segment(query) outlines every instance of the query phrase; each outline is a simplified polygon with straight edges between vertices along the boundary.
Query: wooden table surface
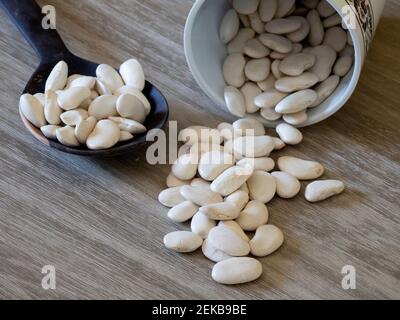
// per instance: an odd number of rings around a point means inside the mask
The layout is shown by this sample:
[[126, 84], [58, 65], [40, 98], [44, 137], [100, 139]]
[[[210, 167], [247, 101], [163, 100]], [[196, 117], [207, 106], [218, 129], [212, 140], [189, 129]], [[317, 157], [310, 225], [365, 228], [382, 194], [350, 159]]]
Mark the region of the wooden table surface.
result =
[[[203, 299], [317, 299], [400, 298], [400, 25], [400, 3], [396, 0], [389, 0], [356, 93], [342, 110], [329, 120], [304, 130], [305, 140], [300, 146], [286, 149], [283, 153], [320, 161], [328, 168], [326, 177], [342, 179], [348, 187], [342, 196], [317, 204], [309, 204], [300, 196], [290, 201], [276, 199], [270, 204], [271, 222], [284, 230], [286, 242], [276, 254], [261, 260], [265, 269], [262, 278], [254, 283], [233, 287], [221, 286], [212, 281], [210, 275], [213, 264], [200, 254], [180, 255], [167, 251], [162, 244], [163, 235], [182, 227], [172, 224], [166, 217], [167, 210], [157, 202], [158, 193], [163, 189], [169, 166], [151, 166], [146, 163], [144, 151], [113, 159], [88, 159], [52, 151], [38, 143], [25, 129], [18, 116], [19, 96], [39, 60], [4, 13], [0, 14], [0, 298], [22, 299]], [[171, 119], [178, 120], [180, 129], [193, 124], [216, 125], [223, 120], [233, 120], [204, 95], [192, 77], [186, 63], [182, 43], [185, 20], [193, 1], [181, 0], [146, 0], [74, 1], [50, 0], [39, 3], [56, 5], [58, 30], [71, 50], [82, 57], [116, 66], [129, 57], [137, 57], [143, 62], [148, 78], [165, 93], [171, 108]], [[357, 290], [342, 290], [342, 268], [346, 265], [354, 265], [357, 273]], [[57, 289], [47, 291], [42, 288], [42, 268], [53, 264], [56, 268]]]

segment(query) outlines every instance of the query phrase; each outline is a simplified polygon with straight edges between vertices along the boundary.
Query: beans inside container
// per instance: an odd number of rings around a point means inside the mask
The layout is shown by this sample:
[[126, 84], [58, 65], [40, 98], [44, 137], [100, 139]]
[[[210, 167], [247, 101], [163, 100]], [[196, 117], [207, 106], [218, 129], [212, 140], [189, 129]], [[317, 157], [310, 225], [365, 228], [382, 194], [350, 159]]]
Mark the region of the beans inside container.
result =
[[296, 126], [305, 123], [308, 119], [308, 111], [319, 106], [333, 94], [343, 78], [352, 70], [354, 62], [354, 49], [350, 34], [336, 10], [325, 0], [306, 1], [302, 0], [251, 0], [234, 0], [231, 7], [224, 17], [220, 27], [221, 41], [226, 44], [228, 55], [223, 65], [223, 74], [226, 82], [225, 99], [228, 110], [236, 116], [243, 117], [247, 114], [259, 113], [265, 119], [271, 121], [281, 120]]

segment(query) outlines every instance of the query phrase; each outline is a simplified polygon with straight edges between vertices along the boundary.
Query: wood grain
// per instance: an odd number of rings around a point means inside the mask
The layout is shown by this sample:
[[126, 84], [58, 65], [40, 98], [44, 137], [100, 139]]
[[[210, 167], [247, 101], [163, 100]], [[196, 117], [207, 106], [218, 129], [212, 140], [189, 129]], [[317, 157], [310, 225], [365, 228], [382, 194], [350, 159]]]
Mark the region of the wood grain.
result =
[[[329, 169], [325, 177], [341, 179], [346, 183], [348, 190], [341, 196], [316, 205], [309, 204], [300, 196], [290, 202], [276, 199], [270, 204], [271, 222], [282, 228], [286, 235], [286, 243], [278, 253], [262, 260], [265, 271], [261, 280], [233, 288], [218, 285], [210, 279], [212, 264], [200, 254], [178, 255], [165, 250], [162, 244], [163, 235], [180, 227], [168, 221], [165, 209], [157, 201], [157, 195], [164, 187], [168, 166], [151, 166], [146, 163], [144, 150], [121, 158], [97, 160], [68, 155], [50, 150], [36, 141], [24, 128], [18, 114], [18, 98], [39, 61], [4, 13], [0, 12], [0, 156], [0, 298], [17, 299], [251, 299], [373, 299], [400, 299], [400, 110], [400, 3], [395, 0], [389, 0], [357, 90], [345, 108], [327, 121], [304, 130], [305, 142], [299, 147], [286, 149], [284, 153], [320, 161]], [[182, 42], [185, 20], [193, 1], [181, 0], [148, 0], [72, 1], [52, 0], [45, 3], [57, 6], [58, 29], [70, 49], [75, 53], [88, 59], [117, 66], [121, 61], [133, 56], [143, 61], [148, 79], [163, 91], [171, 105], [171, 119], [178, 119], [180, 127], [196, 124], [214, 125], [223, 120], [232, 120], [203, 94], [191, 75], [185, 61]], [[341, 287], [341, 268], [349, 263], [357, 269], [357, 290], [344, 291]], [[57, 272], [57, 290], [45, 291], [41, 286], [43, 265], [55, 265]]]

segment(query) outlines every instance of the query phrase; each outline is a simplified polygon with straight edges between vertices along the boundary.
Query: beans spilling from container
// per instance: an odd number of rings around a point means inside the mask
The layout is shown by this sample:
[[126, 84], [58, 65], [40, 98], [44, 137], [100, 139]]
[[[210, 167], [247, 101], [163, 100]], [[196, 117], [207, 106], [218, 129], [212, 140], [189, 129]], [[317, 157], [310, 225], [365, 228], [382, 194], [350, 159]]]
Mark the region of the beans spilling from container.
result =
[[325, 0], [232, 0], [232, 7], [223, 18], [220, 28], [220, 39], [227, 47], [228, 55], [223, 65], [223, 74], [226, 82], [225, 99], [228, 110], [233, 114], [241, 118], [248, 114], [260, 113], [263, 118], [270, 121], [282, 120], [292, 125], [301, 125], [308, 120], [308, 111], [317, 107], [329, 98], [352, 68], [354, 60], [354, 49], [350, 34], [342, 24], [342, 19], [333, 7]]
[[141, 64], [134, 58], [123, 63], [120, 67], [119, 72], [110, 66], [105, 64], [99, 65], [96, 71], [96, 77], [86, 76], [75, 74], [68, 76], [68, 64], [61, 60], [53, 69], [46, 82], [45, 93], [29, 94], [22, 95], [20, 99], [20, 109], [23, 115], [49, 139], [58, 140], [61, 144], [71, 147], [87, 146], [88, 149], [95, 150], [110, 149], [118, 143], [131, 140], [136, 135], [145, 133], [147, 130], [144, 123], [151, 110], [150, 103], [142, 92], [145, 86], [145, 76]]
[[266, 205], [277, 196], [283, 199], [295, 198], [301, 191], [301, 181], [315, 180], [306, 187], [305, 198], [310, 202], [318, 202], [342, 193], [345, 187], [343, 182], [335, 180], [318, 180], [326, 170], [320, 163], [289, 156], [280, 156], [276, 162], [270, 156], [276, 150], [282, 150], [288, 145], [298, 145], [303, 139], [303, 135], [298, 129], [285, 123], [277, 126], [277, 137], [268, 136], [262, 123], [254, 119], [244, 118], [232, 124], [222, 123], [215, 129], [198, 126], [189, 127], [180, 132], [178, 140], [184, 144], [179, 151], [179, 156], [166, 180], [167, 188], [159, 194], [159, 202], [169, 208], [168, 216], [174, 223], [183, 223], [190, 222], [191, 230], [173, 232], [165, 236], [164, 243], [167, 248], [180, 253], [188, 253], [201, 249], [205, 257], [216, 263], [212, 271], [212, 278], [219, 283], [231, 285], [249, 282], [258, 279], [262, 274], [262, 264], [255, 258], [269, 256], [281, 247], [284, 241], [284, 234], [278, 227], [269, 223], [270, 213]]

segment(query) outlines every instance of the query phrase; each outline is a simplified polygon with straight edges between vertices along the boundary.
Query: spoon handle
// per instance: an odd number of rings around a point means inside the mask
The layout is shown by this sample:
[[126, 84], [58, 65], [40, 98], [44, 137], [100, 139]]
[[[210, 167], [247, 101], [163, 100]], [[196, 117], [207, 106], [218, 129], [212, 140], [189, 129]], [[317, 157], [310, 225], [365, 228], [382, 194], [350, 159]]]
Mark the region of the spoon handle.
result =
[[55, 29], [47, 29], [41, 24], [49, 20], [42, 12], [40, 6], [33, 0], [0, 0], [0, 4], [16, 25], [29, 43], [32, 46], [43, 61], [56, 61], [63, 57], [70, 54], [58, 33]]

